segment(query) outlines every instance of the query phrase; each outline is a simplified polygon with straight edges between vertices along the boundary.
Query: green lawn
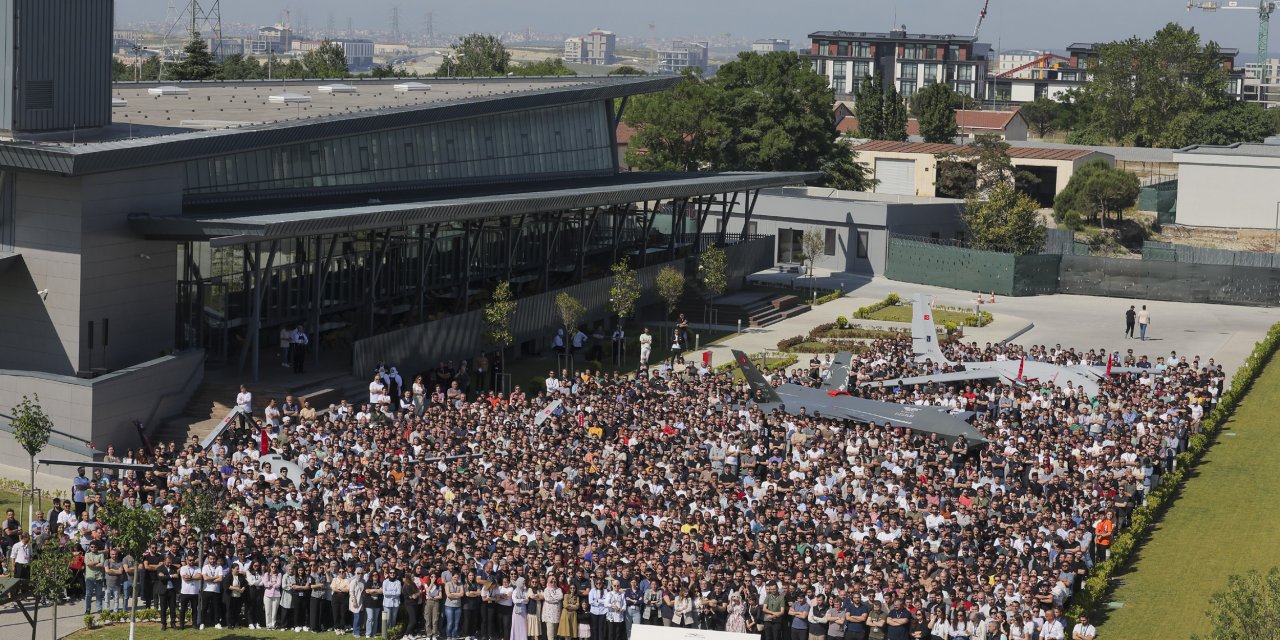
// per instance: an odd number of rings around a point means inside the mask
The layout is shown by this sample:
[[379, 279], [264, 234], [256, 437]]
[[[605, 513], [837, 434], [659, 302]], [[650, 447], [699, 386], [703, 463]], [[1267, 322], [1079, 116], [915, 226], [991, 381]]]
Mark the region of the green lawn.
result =
[[[257, 639], [289, 638], [298, 639], [312, 637], [336, 637], [330, 632], [325, 634], [297, 633], [286, 631], [235, 629], [215, 629], [195, 630], [188, 628], [180, 633], [175, 631], [162, 631], [158, 623], [137, 623], [135, 640], [161, 640], [180, 637], [184, 640], [217, 640], [227, 638], [246, 639], [250, 638]], [[130, 636], [128, 623], [106, 626], [91, 630], [83, 629], [66, 636], [70, 640], [126, 640]], [[42, 620], [42, 626], [48, 623]]]
[[[869, 315], [868, 319], [890, 322], [898, 322], [909, 323], [912, 319], [912, 308], [909, 304], [889, 306], [879, 310]], [[933, 320], [937, 326], [949, 322], [954, 322], [959, 325], [963, 325], [965, 321], [973, 319], [976, 314], [945, 310], [934, 309]], [[850, 318], [851, 322], [856, 323], [858, 319]]]
[[1280, 494], [1280, 476], [1273, 464], [1280, 455], [1280, 440], [1273, 429], [1275, 408], [1280, 402], [1280, 358], [1272, 360], [1222, 432], [1150, 538], [1136, 554], [1135, 565], [1119, 576], [1120, 584], [1109, 599], [1123, 606], [1111, 610], [1099, 630], [1099, 638], [1183, 638], [1208, 632], [1205, 612], [1209, 596], [1225, 587], [1227, 576], [1255, 569], [1264, 571], [1280, 563], [1280, 545], [1275, 542], [1280, 526], [1280, 509], [1275, 508], [1275, 497]]

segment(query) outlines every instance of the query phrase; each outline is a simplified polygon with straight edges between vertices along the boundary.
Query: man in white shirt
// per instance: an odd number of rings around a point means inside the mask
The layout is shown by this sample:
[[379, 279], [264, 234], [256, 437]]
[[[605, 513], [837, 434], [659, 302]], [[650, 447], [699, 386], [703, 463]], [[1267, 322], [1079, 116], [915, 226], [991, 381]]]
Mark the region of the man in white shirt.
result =
[[1096, 628], [1089, 623], [1087, 616], [1081, 615], [1078, 619], [1077, 623], [1074, 627], [1072, 633], [1072, 640], [1094, 640], [1096, 636]]
[[203, 629], [208, 623], [212, 622], [215, 629], [221, 629], [220, 614], [222, 610], [221, 595], [221, 586], [223, 571], [221, 564], [217, 563], [213, 555], [209, 555], [200, 571], [203, 582], [199, 597], [200, 603], [200, 628]]
[[251, 425], [252, 407], [252, 393], [248, 391], [247, 386], [241, 385], [240, 390], [236, 397], [236, 405], [240, 412], [238, 415], [238, 422], [240, 426]]
[[369, 393], [369, 403], [376, 405], [380, 400], [382, 395], [385, 390], [385, 387], [379, 374], [375, 374], [371, 382], [368, 387]]
[[1061, 622], [1057, 617], [1055, 610], [1050, 609], [1045, 612], [1044, 623], [1040, 626], [1038, 640], [1065, 640], [1065, 631]]
[[303, 373], [304, 366], [307, 348], [309, 344], [309, 337], [301, 324], [296, 326], [291, 335], [291, 352], [292, 364], [294, 373]]
[[179, 573], [181, 584], [178, 605], [178, 630], [184, 629], [187, 618], [187, 611], [191, 612], [193, 626], [196, 625], [200, 614], [198, 606], [198, 599], [201, 588], [201, 572], [197, 564], [196, 558], [192, 556], [188, 560], [186, 564], [180, 568]]
[[22, 532], [18, 542], [14, 543], [10, 549], [10, 575], [15, 578], [20, 579], [26, 579], [30, 577], [29, 567], [32, 557], [31, 542], [29, 533]]

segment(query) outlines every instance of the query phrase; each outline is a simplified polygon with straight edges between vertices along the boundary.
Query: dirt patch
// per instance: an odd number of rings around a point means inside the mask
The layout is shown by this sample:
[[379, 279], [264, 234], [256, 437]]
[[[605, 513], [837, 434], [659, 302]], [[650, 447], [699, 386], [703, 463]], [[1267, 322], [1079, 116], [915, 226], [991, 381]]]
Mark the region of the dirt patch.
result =
[[1190, 227], [1170, 224], [1163, 226], [1161, 233], [1157, 240], [1171, 243], [1209, 248], [1242, 251], [1271, 252], [1277, 248], [1277, 233], [1273, 230], [1204, 228]]

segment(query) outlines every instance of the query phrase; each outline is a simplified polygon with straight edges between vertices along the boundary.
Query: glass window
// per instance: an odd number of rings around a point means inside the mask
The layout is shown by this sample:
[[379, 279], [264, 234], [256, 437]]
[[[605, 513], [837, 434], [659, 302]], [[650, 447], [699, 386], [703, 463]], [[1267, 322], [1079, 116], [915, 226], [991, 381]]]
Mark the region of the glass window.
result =
[[833, 61], [833, 83], [838, 88], [842, 89], [844, 85], [844, 80], [846, 76], [846, 61]]
[[828, 228], [824, 230], [824, 255], [829, 256], [836, 256], [837, 234], [837, 230]]
[[864, 259], [868, 257], [869, 239], [869, 231], [858, 231], [857, 235], [856, 258]]
[[972, 81], [974, 78], [974, 65], [961, 65], [957, 67], [957, 79], [965, 81]]
[[865, 61], [858, 61], [853, 63], [853, 74], [852, 74], [856, 81], [860, 81], [865, 78], [871, 76], [870, 63]]
[[901, 65], [901, 79], [906, 80], [916, 80], [918, 75], [918, 65], [913, 63], [905, 63]]
[[938, 81], [938, 70], [939, 66], [935, 63], [928, 63], [923, 66], [923, 73], [920, 79], [926, 84], [936, 82]]
[[852, 55], [855, 57], [871, 57], [871, 49], [869, 43], [863, 42], [858, 42], [853, 44], [853, 51]]
[[849, 43], [845, 42], [841, 42], [837, 44], [837, 56], [842, 57], [847, 57], [849, 54]]
[[916, 81], [902, 81], [900, 87], [900, 94], [904, 97], [909, 97], [915, 95], [917, 87]]

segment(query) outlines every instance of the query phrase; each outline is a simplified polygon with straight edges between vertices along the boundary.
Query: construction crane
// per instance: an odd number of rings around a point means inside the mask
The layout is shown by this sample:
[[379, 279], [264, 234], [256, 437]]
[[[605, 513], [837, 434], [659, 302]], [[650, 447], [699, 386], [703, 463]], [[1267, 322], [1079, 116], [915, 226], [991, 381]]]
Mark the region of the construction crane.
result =
[[1187, 11], [1194, 8], [1212, 12], [1220, 9], [1225, 10], [1241, 10], [1256, 11], [1259, 16], [1259, 23], [1257, 39], [1257, 62], [1259, 66], [1259, 78], [1260, 84], [1268, 84], [1266, 61], [1269, 55], [1269, 23], [1271, 15], [1276, 9], [1277, 3], [1271, 0], [1260, 0], [1255, 4], [1237, 0], [1229, 0], [1223, 3], [1208, 1], [1187, 0]]
[[975, 40], [978, 38], [981, 27], [984, 20], [987, 15], [990, 0], [984, 0], [984, 3], [978, 17], [973, 36]]

